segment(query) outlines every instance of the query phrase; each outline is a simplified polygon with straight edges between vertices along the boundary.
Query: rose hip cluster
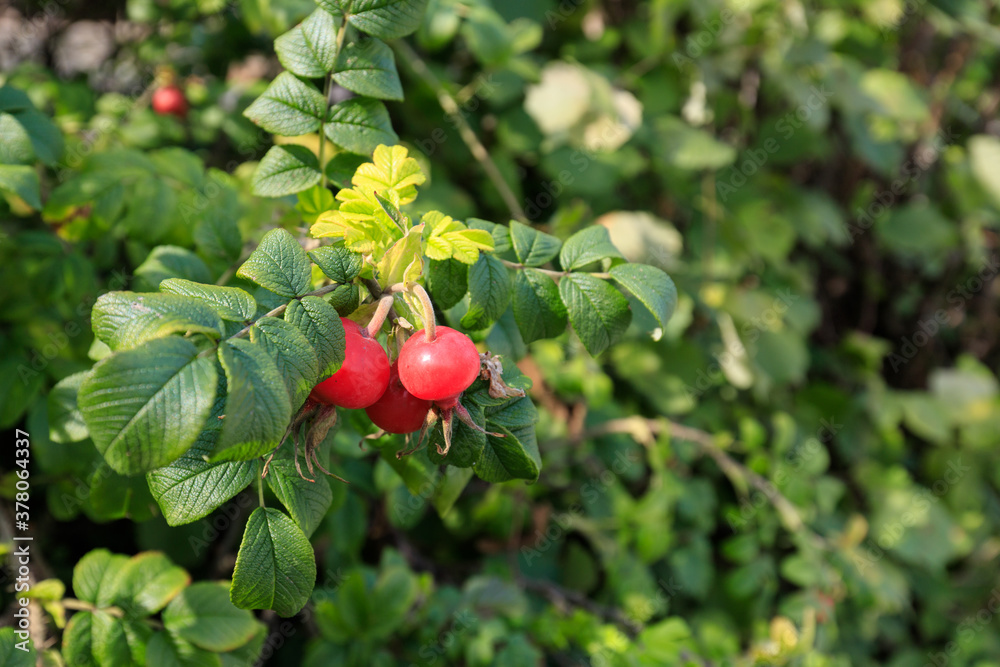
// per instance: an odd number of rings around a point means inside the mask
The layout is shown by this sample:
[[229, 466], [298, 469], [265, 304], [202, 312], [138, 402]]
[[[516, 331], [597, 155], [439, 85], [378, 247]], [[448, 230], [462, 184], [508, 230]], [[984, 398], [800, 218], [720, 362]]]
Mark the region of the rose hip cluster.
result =
[[315, 387], [309, 398], [318, 403], [353, 409], [364, 408], [373, 423], [388, 433], [409, 433], [422, 429], [441, 415], [445, 423], [446, 436], [450, 435], [451, 415], [455, 411], [464, 422], [467, 414], [458, 399], [480, 374], [480, 355], [469, 337], [448, 327], [436, 326], [431, 340], [423, 329], [412, 335], [403, 345], [395, 363], [391, 364], [385, 351], [367, 330], [352, 320], [342, 318], [346, 340], [344, 363], [335, 374]]

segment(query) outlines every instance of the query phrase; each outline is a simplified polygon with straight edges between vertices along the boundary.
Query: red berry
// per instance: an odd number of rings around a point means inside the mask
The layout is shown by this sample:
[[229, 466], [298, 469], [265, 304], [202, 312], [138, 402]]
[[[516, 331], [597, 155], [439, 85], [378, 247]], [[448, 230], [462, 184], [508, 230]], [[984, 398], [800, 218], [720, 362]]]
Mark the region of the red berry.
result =
[[455, 402], [458, 396], [474, 382], [480, 371], [480, 355], [469, 337], [448, 327], [438, 326], [434, 341], [428, 342], [422, 330], [415, 333], [402, 346], [398, 360], [400, 380], [405, 388], [416, 397], [435, 402], [443, 407]]
[[188, 109], [188, 104], [185, 96], [182, 90], [176, 86], [172, 85], [166, 85], [155, 90], [152, 97], [152, 108], [157, 114], [164, 115], [173, 115], [182, 119], [186, 117]]
[[418, 430], [423, 426], [432, 402], [415, 397], [403, 386], [398, 377], [398, 368], [395, 362], [390, 369], [390, 377], [388, 387], [380, 399], [372, 405], [366, 408], [366, 413], [374, 424], [387, 432], [400, 434], [413, 432]]
[[346, 342], [344, 363], [336, 373], [313, 389], [310, 396], [314, 400], [320, 403], [354, 409], [368, 407], [377, 401], [385, 391], [389, 383], [390, 365], [386, 353], [377, 340], [370, 337], [365, 329], [352, 320], [341, 318], [345, 333]]

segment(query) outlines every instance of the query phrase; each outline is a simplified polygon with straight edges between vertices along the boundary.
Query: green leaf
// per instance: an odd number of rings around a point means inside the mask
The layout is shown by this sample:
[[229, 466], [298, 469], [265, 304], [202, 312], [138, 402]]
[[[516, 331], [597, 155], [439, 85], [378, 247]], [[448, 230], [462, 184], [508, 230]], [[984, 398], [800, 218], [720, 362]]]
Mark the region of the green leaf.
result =
[[519, 435], [528, 436], [522, 441], [511, 431], [501, 426], [497, 425], [489, 427], [496, 432], [500, 432], [504, 437], [486, 435], [487, 443], [479, 460], [474, 467], [475, 473], [484, 481], [498, 483], [514, 479], [537, 480], [541, 467], [540, 457], [532, 428], [524, 429]]
[[612, 243], [607, 228], [600, 225], [593, 225], [582, 230], [567, 239], [560, 252], [560, 264], [564, 270], [571, 271], [582, 268], [588, 265], [606, 258], [624, 258]]
[[219, 358], [225, 371], [228, 382], [226, 413], [221, 433], [211, 460], [246, 460], [266, 454], [278, 445], [292, 416], [292, 406], [282, 378], [274, 362], [264, 347], [243, 339], [236, 338], [225, 341], [219, 348]]
[[298, 145], [289, 144], [273, 146], [259, 163], [252, 180], [252, 190], [255, 195], [267, 197], [279, 197], [305, 190], [321, 181], [320, 165], [317, 157], [309, 149]]
[[105, 611], [94, 611], [91, 626], [91, 648], [94, 659], [102, 667], [110, 667], [129, 664], [131, 656], [122, 622]]
[[99, 607], [106, 607], [111, 605], [118, 593], [118, 583], [128, 561], [127, 557], [111, 553], [106, 549], [97, 549], [89, 552], [80, 559], [73, 568], [72, 586], [75, 596], [79, 599]]
[[586, 274], [570, 274], [560, 278], [559, 291], [563, 301], [567, 308], [569, 319], [584, 345], [591, 355], [597, 356], [618, 340], [628, 327], [631, 317], [627, 299], [618, 291], [605, 281]]
[[[338, 188], [349, 188], [353, 177], [358, 167], [366, 162], [366, 155], [370, 155], [378, 144], [374, 143], [368, 151], [363, 155], [356, 152], [340, 152], [328, 160], [325, 167], [327, 177], [331, 184]], [[383, 104], [382, 106], [385, 124], [389, 131], [385, 142], [377, 143], [394, 143], [398, 138], [391, 130], [388, 114]], [[364, 98], [353, 98], [346, 102], [359, 101], [364, 102]], [[373, 100], [369, 100], [373, 107], [382, 104]], [[352, 130], [344, 132], [345, 136], [354, 132]], [[331, 138], [328, 130], [328, 138]], [[315, 219], [309, 222], [314, 223]]]
[[217, 377], [215, 362], [209, 357], [199, 357], [197, 348], [190, 341], [175, 337], [148, 341], [135, 349], [117, 353], [98, 362], [80, 387], [78, 403], [94, 443], [114, 470], [125, 475], [142, 473], [171, 463], [192, 445], [202, 430], [215, 398]]
[[403, 100], [403, 90], [396, 67], [392, 50], [381, 40], [374, 38], [368, 38], [349, 43], [343, 49], [337, 60], [336, 71], [331, 75], [334, 81], [349, 90], [363, 96], [381, 99], [396, 100]]
[[18, 123], [27, 131], [36, 157], [48, 166], [55, 166], [62, 155], [64, 147], [62, 133], [52, 120], [34, 108], [17, 112], [14, 115]]
[[[294, 462], [295, 450], [290, 447], [281, 447], [271, 461], [265, 478], [269, 486], [307, 537], [311, 536], [319, 525], [332, 504], [333, 496], [329, 483], [318, 472], [316, 481], [305, 480], [299, 473]], [[321, 446], [319, 453], [321, 461], [329, 458], [329, 449]], [[303, 474], [308, 474], [306, 467], [302, 466]]]
[[212, 281], [211, 273], [204, 261], [191, 251], [181, 247], [164, 245], [153, 249], [141, 265], [135, 269], [135, 275], [142, 280], [137, 282], [143, 289], [156, 290], [162, 281], [171, 278], [178, 278], [190, 280], [199, 283], [207, 283]]
[[557, 238], [516, 221], [510, 221], [510, 236], [513, 247], [519, 262], [525, 266], [534, 267], [540, 266], [552, 260], [559, 252], [562, 242]]
[[656, 120], [655, 129], [657, 140], [654, 145], [658, 157], [668, 165], [677, 169], [685, 170], [720, 169], [736, 161], [737, 153], [732, 146], [716, 139], [711, 133], [690, 126], [679, 118], [664, 115]]
[[259, 245], [237, 272], [237, 276], [250, 280], [274, 293], [289, 298], [301, 296], [310, 291], [311, 273], [311, 266], [305, 251], [292, 235], [284, 228], [276, 228], [266, 234]]
[[252, 614], [233, 605], [225, 583], [200, 582], [192, 585], [172, 600], [163, 613], [164, 627], [186, 641], [205, 650], [219, 652], [233, 650], [247, 643], [257, 633], [257, 624]]
[[208, 461], [221, 431], [226, 400], [225, 392], [219, 392], [204, 429], [190, 449], [169, 465], [149, 472], [146, 477], [150, 491], [162, 510], [165, 519], [170, 526], [176, 526], [192, 522], [207, 515], [238, 493], [253, 481], [257, 463], [253, 461], [221, 462], [212, 463]]
[[[30, 640], [27, 643], [27, 651], [23, 651], [15, 646], [23, 640], [14, 635], [15, 632], [13, 627], [0, 628], [0, 663], [7, 667], [36, 667], [37, 655], [34, 645]], [[5, 89], [0, 88], [0, 92]]]
[[365, 33], [386, 40], [396, 39], [414, 32], [420, 25], [428, 0], [317, 0], [318, 4], [336, 14], [348, 17], [349, 22]]
[[273, 359], [279, 374], [284, 381], [293, 411], [303, 404], [318, 379], [319, 363], [314, 348], [299, 328], [285, 320], [274, 317], [264, 317], [257, 321], [250, 331], [251, 342], [262, 347], [269, 357]]
[[468, 290], [468, 280], [469, 266], [452, 258], [441, 261], [431, 260], [429, 264], [428, 277], [428, 287], [438, 307], [442, 310], [448, 310], [462, 300]]
[[382, 102], [370, 98], [363, 97], [349, 99], [330, 108], [324, 131], [327, 138], [335, 144], [351, 152], [364, 155], [371, 155], [379, 145], [395, 145], [398, 141], [398, 136], [393, 129], [388, 111]]
[[294, 616], [306, 604], [315, 584], [316, 576], [315, 554], [305, 534], [287, 515], [273, 508], [258, 508], [250, 515], [237, 558], [230, 595], [233, 604], [242, 609], [271, 609], [284, 617]]
[[176, 333], [202, 333], [216, 339], [222, 335], [223, 325], [219, 316], [212, 307], [192, 298], [171, 294], [120, 292], [108, 292], [99, 297], [92, 310], [92, 325], [96, 337], [115, 351], [132, 349], [152, 340], [169, 336]]
[[536, 340], [556, 337], [566, 330], [567, 323], [567, 310], [560, 297], [560, 292], [554, 280], [545, 274], [535, 269], [526, 268], [515, 272], [512, 306], [514, 317], [524, 342], [529, 343]]
[[220, 657], [216, 654], [199, 648], [173, 634], [163, 631], [154, 632], [146, 646], [146, 664], [150, 667], [221, 667]]
[[[138, 179], [130, 189], [127, 200], [121, 199], [121, 203], [127, 203], [127, 210], [119, 223], [134, 239], [154, 244], [167, 234], [178, 216], [178, 194], [161, 175], [150, 174]], [[180, 208], [181, 215], [186, 218], [186, 208]], [[151, 287], [155, 289], [155, 282]]]
[[[427, 453], [429, 460], [436, 465], [448, 465], [463, 468], [471, 467], [479, 460], [486, 445], [486, 438], [485, 434], [468, 426], [456, 418], [454, 422], [451, 443], [451, 447], [445, 456], [438, 455], [438, 447], [443, 448], [444, 444], [443, 424], [436, 427], [430, 432]], [[485, 425], [485, 417], [482, 408], [474, 403], [465, 404], [473, 421], [481, 426]]]
[[473, 476], [473, 470], [469, 468], [448, 467], [434, 490], [431, 500], [440, 517], [447, 514], [457, 501]]
[[326, 102], [320, 92], [310, 84], [305, 82], [288, 72], [282, 72], [272, 82], [260, 97], [244, 110], [244, 115], [267, 132], [287, 136], [298, 136], [315, 132], [319, 129], [327, 110]]
[[40, 197], [40, 182], [36, 169], [30, 166], [22, 165], [0, 164], [0, 190], [12, 193], [24, 200], [28, 205], [37, 210], [42, 208]]
[[419, 229], [413, 228], [408, 231], [404, 237], [396, 241], [385, 253], [377, 264], [377, 276], [380, 285], [383, 289], [393, 284], [416, 281], [423, 272], [423, 255], [421, 251], [421, 233]]
[[654, 316], [661, 327], [665, 327], [674, 311], [677, 301], [677, 290], [671, 278], [663, 271], [655, 267], [642, 264], [622, 264], [611, 268], [609, 272], [613, 279], [632, 293], [650, 312]]
[[257, 305], [252, 296], [244, 290], [237, 288], [203, 284], [180, 278], [169, 278], [160, 283], [159, 287], [162, 292], [182, 295], [199, 299], [210, 304], [215, 311], [223, 320], [237, 322], [248, 322], [256, 315]]
[[324, 274], [334, 282], [342, 284], [350, 283], [359, 275], [363, 266], [363, 255], [353, 252], [340, 245], [332, 245], [330, 246], [322, 246], [309, 252], [308, 255]]
[[320, 370], [317, 381], [321, 381], [338, 371], [344, 360], [346, 342], [344, 329], [338, 313], [330, 304], [318, 297], [308, 296], [290, 303], [283, 317], [300, 329], [315, 350]]
[[69, 443], [81, 441], [88, 437], [88, 431], [77, 403], [79, 388], [89, 373], [85, 371], [68, 376], [59, 381], [53, 388], [48, 397], [48, 406], [49, 437], [53, 442], [62, 443]]
[[138, 554], [130, 559], [124, 567], [119, 581], [118, 592], [114, 604], [122, 609], [130, 616], [148, 616], [161, 610], [190, 583], [190, 575], [182, 568], [175, 565], [163, 553], [150, 551]]
[[275, 51], [282, 65], [295, 74], [307, 78], [321, 78], [333, 69], [336, 61], [336, 42], [337, 22], [333, 15], [321, 8], [316, 10], [301, 23], [288, 32], [278, 37], [274, 43]]
[[335, 201], [334, 197], [328, 188], [319, 185], [315, 185], [308, 189], [297, 193], [298, 201], [295, 208], [302, 214], [304, 220], [310, 225], [314, 223], [320, 214], [334, 207]]
[[377, 147], [373, 155], [373, 161], [360, 165], [352, 181], [355, 187], [367, 188], [386, 196], [386, 190], [394, 190], [399, 198], [398, 206], [410, 203], [416, 198], [416, 186], [426, 182], [426, 177], [416, 159], [408, 155], [406, 147], [382, 145]]
[[505, 259], [514, 259], [512, 242], [509, 227], [477, 218], [468, 218], [465, 222], [470, 229], [477, 229], [486, 231], [490, 233], [493, 239], [494, 245], [494, 254]]
[[478, 259], [480, 251], [492, 251], [494, 247], [492, 234], [484, 230], [466, 228], [464, 224], [444, 215], [437, 211], [430, 211], [422, 217], [421, 222], [424, 227], [423, 235], [426, 242], [426, 254], [430, 259], [437, 260], [456, 259], [466, 264], [474, 264]]
[[72, 616], [66, 626], [63, 636], [62, 656], [69, 665], [85, 667], [90, 667], [97, 664], [93, 659], [92, 641], [93, 613], [85, 611], [81, 611]]
[[995, 206], [1000, 207], [1000, 174], [996, 171], [996, 166], [1000, 160], [1000, 139], [986, 134], [979, 134], [971, 137], [968, 142], [969, 164], [973, 175], [992, 200]]
[[461, 320], [462, 327], [471, 330], [483, 329], [495, 321], [507, 308], [510, 298], [510, 273], [500, 260], [491, 255], [483, 254], [476, 263], [470, 267], [468, 280], [470, 297], [470, 307]]

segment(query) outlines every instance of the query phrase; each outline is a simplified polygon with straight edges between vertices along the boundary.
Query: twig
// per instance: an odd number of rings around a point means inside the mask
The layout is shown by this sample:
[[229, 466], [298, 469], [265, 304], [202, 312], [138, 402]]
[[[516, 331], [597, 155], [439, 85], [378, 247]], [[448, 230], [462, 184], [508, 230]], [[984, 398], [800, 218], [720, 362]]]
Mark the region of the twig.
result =
[[516, 196], [504, 179], [496, 165], [474, 131], [464, 117], [454, 97], [446, 90], [441, 82], [414, 50], [405, 41], [399, 40], [394, 46], [402, 61], [408, 64], [415, 74], [423, 80], [436, 94], [439, 104], [446, 114], [454, 120], [457, 131], [474, 157], [482, 166], [488, 177], [497, 189], [514, 218], [523, 221], [528, 221], [525, 213]]
[[[282, 314], [286, 309], [289, 304], [284, 304], [275, 308], [268, 312], [260, 318], [249, 324], [230, 338], [238, 338], [247, 334], [259, 320], [268, 317], [275, 317]], [[321, 296], [331, 292], [341, 286], [338, 282], [325, 286], [296, 299], [300, 299], [306, 296]]]
[[[558, 282], [558, 279], [571, 273], [570, 271], [560, 271], [535, 267], [529, 267], [534, 270], [552, 277]], [[500, 260], [506, 267], [518, 270], [528, 268], [523, 264], [503, 259]], [[589, 272], [588, 275], [606, 280], [611, 278], [611, 274], [604, 272]]]

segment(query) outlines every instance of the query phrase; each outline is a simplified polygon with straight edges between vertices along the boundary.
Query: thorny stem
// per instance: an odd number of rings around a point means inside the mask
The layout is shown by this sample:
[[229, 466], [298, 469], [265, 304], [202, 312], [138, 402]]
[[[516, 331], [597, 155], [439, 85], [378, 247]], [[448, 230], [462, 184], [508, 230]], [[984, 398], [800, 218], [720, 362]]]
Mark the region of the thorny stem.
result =
[[369, 336], [375, 338], [382, 327], [394, 303], [394, 297], [390, 295], [385, 295], [380, 298], [378, 307], [368, 325], [367, 330]]
[[409, 64], [411, 68], [435, 93], [441, 107], [455, 123], [456, 129], [474, 157], [482, 166], [488, 177], [496, 188], [513, 216], [520, 221], [528, 220], [516, 196], [504, 179], [495, 163], [464, 116], [456, 100], [445, 88], [439, 79], [413, 49], [404, 40], [396, 41], [395, 47], [402, 61]]
[[[527, 267], [523, 264], [503, 259], [500, 261], [507, 267], [519, 270], [527, 268], [531, 268], [536, 271], [552, 277], [557, 281], [562, 277], [568, 275], [573, 272], [565, 271], [559, 271], [534, 267]], [[611, 278], [611, 274], [604, 272], [592, 272], [587, 275], [607, 280]]]
[[419, 283], [413, 283], [409, 289], [413, 293], [420, 299], [423, 311], [426, 341], [433, 342], [436, 337], [436, 325], [433, 305], [425, 289]]

